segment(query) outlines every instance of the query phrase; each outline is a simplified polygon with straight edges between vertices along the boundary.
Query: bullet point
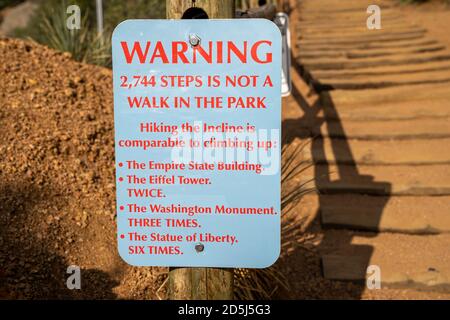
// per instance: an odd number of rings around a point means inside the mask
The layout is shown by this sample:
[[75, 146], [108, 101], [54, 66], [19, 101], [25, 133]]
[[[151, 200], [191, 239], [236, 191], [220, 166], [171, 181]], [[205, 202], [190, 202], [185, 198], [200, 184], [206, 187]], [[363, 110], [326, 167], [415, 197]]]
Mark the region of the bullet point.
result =
[[119, 177], [119, 181], [122, 182], [123, 182], [124, 179], [121, 177]]
[[121, 162], [117, 165], [119, 165], [119, 167], [123, 167], [123, 163]]
[[122, 210], [124, 210], [124, 206], [120, 206], [120, 208], [119, 206], [120, 210], [124, 211]]
[[124, 234], [121, 234], [120, 237], [122, 239], [126, 238], [125, 237]]

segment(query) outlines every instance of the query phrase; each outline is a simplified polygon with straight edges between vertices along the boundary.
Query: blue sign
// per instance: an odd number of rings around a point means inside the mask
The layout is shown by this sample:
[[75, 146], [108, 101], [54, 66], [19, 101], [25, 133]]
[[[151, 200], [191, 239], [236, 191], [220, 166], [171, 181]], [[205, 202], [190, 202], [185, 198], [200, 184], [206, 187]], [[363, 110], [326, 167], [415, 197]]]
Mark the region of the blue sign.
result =
[[261, 19], [235, 20], [126, 20], [115, 29], [112, 40], [113, 48], [115, 143], [116, 168], [118, 249], [121, 256], [128, 264], [139, 266], [233, 267], [260, 268], [268, 267], [278, 259], [280, 248], [280, 229], [281, 71], [281, 36], [278, 27], [270, 21]]

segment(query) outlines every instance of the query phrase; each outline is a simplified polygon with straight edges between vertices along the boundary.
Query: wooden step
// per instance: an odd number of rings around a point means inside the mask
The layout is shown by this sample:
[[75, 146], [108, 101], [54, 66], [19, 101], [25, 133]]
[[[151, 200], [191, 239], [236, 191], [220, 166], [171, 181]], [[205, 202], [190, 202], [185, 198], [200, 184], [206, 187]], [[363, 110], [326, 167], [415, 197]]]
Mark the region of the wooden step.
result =
[[321, 245], [323, 273], [325, 278], [339, 280], [365, 280], [367, 267], [371, 265], [378, 266], [381, 272], [381, 287], [417, 289], [431, 291], [450, 292], [450, 251], [448, 247], [450, 240], [450, 234], [430, 235], [411, 235], [387, 233], [378, 234], [363, 232], [354, 232], [343, 230], [327, 230]]
[[[299, 22], [304, 28], [322, 30], [326, 32], [329, 30], [348, 30], [358, 25], [366, 25], [366, 19], [357, 21], [346, 20], [325, 22], [323, 19], [318, 19], [319, 22], [308, 20], [304, 20], [302, 17]], [[405, 28], [410, 25], [410, 22], [400, 17], [394, 17], [390, 18], [386, 18], [382, 23], [382, 27], [387, 29], [390, 28]], [[375, 32], [377, 30], [371, 30]]]
[[[325, 20], [325, 23], [329, 22], [328, 18], [331, 18], [335, 21], [345, 21], [349, 20], [354, 19], [358, 21], [364, 21], [367, 19], [368, 15], [366, 11], [367, 7], [362, 7], [358, 8], [354, 8], [347, 10], [334, 11], [328, 10], [308, 10], [302, 11], [302, 21], [308, 21], [317, 22], [319, 18]], [[390, 18], [396, 18], [401, 17], [398, 10], [392, 10], [388, 8], [382, 8], [383, 13], [383, 17]]]
[[388, 1], [380, 0], [360, 0], [356, 1], [352, 0], [312, 0], [308, 1], [302, 1], [299, 3], [301, 12], [309, 12], [309, 10], [316, 10], [320, 12], [320, 10], [333, 11], [359, 10], [365, 11], [368, 5], [373, 4], [378, 5], [383, 8], [389, 8], [393, 7], [392, 2]]
[[440, 61], [436, 62], [431, 62], [424, 64], [410, 65], [406, 68], [402, 65], [378, 67], [376, 68], [363, 68], [351, 70], [314, 70], [310, 72], [310, 76], [317, 79], [322, 78], [345, 79], [351, 79], [355, 77], [360, 77], [364, 76], [370, 79], [372, 76], [391, 75], [398, 75], [413, 74], [417, 73], [426, 72], [446, 71], [450, 70], [450, 61]]
[[353, 121], [391, 121], [425, 119], [440, 119], [450, 121], [450, 99], [441, 99], [423, 100], [416, 103], [408, 101], [404, 101], [391, 103], [372, 103], [368, 104], [364, 103], [357, 105], [335, 103], [332, 107], [330, 104], [325, 105], [319, 116], [325, 116], [328, 120]]
[[[351, 16], [347, 15], [347, 18], [343, 16], [337, 19], [330, 17], [320, 16], [322, 17], [307, 17], [304, 15], [302, 15], [297, 23], [298, 23], [305, 27], [322, 27], [325, 29], [334, 29], [347, 28], [352, 26], [354, 27], [358, 25], [365, 25], [368, 15], [360, 16], [362, 15], [357, 16], [355, 15]], [[398, 25], [407, 25], [411, 23], [403, 17], [397, 13], [394, 13], [389, 15], [384, 15], [382, 19], [382, 27], [387, 28]]]
[[302, 1], [299, 3], [300, 7], [300, 12], [309, 12], [315, 9], [317, 12], [321, 12], [321, 10], [336, 12], [352, 10], [361, 10], [365, 11], [368, 5], [373, 4], [379, 5], [382, 8], [391, 8], [393, 7], [391, 2], [384, 1], [380, 0], [358, 0], [357, 2], [353, 0], [315, 0], [311, 1]]
[[[406, 139], [421, 139], [446, 138], [450, 138], [450, 127], [448, 118], [438, 118], [436, 119], [418, 119], [399, 121], [367, 121], [363, 122], [346, 120], [340, 121], [329, 121], [324, 125], [315, 127], [310, 130], [313, 136], [367, 140]], [[450, 101], [448, 107], [450, 113]]]
[[347, 59], [358, 59], [378, 57], [387, 56], [395, 56], [399, 54], [421, 54], [425, 53], [441, 51], [446, 49], [446, 46], [437, 44], [439, 45], [423, 46], [412, 48], [391, 49], [377, 50], [371, 49], [370, 51], [362, 49], [363, 50], [356, 50], [347, 52], [346, 55]]
[[428, 31], [424, 28], [416, 25], [392, 25], [381, 29], [376, 31], [367, 29], [365, 25], [354, 26], [353, 28], [348, 28], [330, 29], [324, 34], [324, 28], [305, 27], [301, 25], [296, 28], [297, 34], [298, 35], [306, 39], [310, 39], [328, 37], [332, 35], [340, 36], [344, 37], [358, 35], [388, 34], [392, 32], [396, 33], [403, 32], [424, 32]]
[[325, 58], [344, 58], [348, 59], [363, 58], [368, 58], [388, 56], [394, 56], [400, 54], [420, 54], [428, 52], [435, 52], [443, 50], [447, 47], [443, 46], [445, 45], [436, 44], [432, 45], [428, 45], [412, 48], [397, 48], [375, 49], [344, 50], [328, 51], [314, 51], [302, 50], [298, 57], [301, 59], [313, 59], [318, 57]]
[[328, 139], [316, 138], [312, 144], [312, 148], [308, 148], [303, 151], [303, 156], [306, 161], [313, 162], [319, 164], [349, 164], [370, 165], [417, 165], [446, 164], [450, 164], [450, 138], [419, 140], [383, 140], [379, 141], [373, 140], [356, 140], [334, 139]]
[[342, 38], [337, 37], [328, 39], [299, 39], [298, 43], [301, 48], [302, 45], [309, 46], [334, 45], [351, 45], [370, 44], [377, 43], [392, 42], [408, 40], [413, 40], [420, 39], [424, 37], [424, 32], [414, 32], [416, 33], [394, 34], [385, 34], [377, 36], [367, 37]]
[[[312, 17], [320, 17], [323, 15], [336, 17], [352, 15], [355, 16], [363, 16], [368, 17], [366, 12], [367, 8], [371, 3], [367, 3], [367, 5], [362, 4], [358, 6], [354, 6], [344, 7], [340, 4], [337, 6], [329, 6], [320, 8], [320, 10], [316, 8], [310, 8], [302, 6], [301, 9], [302, 16], [307, 18]], [[383, 13], [389, 14], [393, 14], [398, 15], [398, 11], [391, 10], [391, 6], [385, 4], [380, 7]]]
[[415, 48], [419, 46], [428, 45], [435, 45], [440, 43], [434, 40], [428, 39], [419, 39], [415, 40], [408, 40], [392, 42], [388, 42], [380, 43], [382, 42], [372, 43], [364, 43], [347, 45], [337, 44], [310, 45], [301, 45], [298, 43], [294, 44], [299, 53], [303, 50], [308, 51], [316, 50], [320, 50], [326, 52], [340, 50], [349, 51], [347, 50], [368, 49], [366, 50], [373, 49], [400, 48]]
[[450, 70], [443, 70], [445, 71], [421, 72], [412, 74], [394, 75], [382, 75], [369, 77], [365, 76], [354, 77], [346, 79], [321, 78], [321, 77], [312, 80], [312, 84], [317, 91], [340, 89], [349, 90], [374, 89], [423, 84], [433, 84], [446, 83], [450, 82]]
[[412, 85], [404, 87], [395, 87], [379, 89], [355, 90], [335, 90], [321, 94], [321, 100], [323, 105], [331, 104], [338, 105], [350, 104], [358, 107], [362, 107], [365, 105], [381, 105], [386, 103], [401, 102], [405, 102], [409, 101], [413, 104], [424, 103], [432, 99], [450, 99], [450, 86], [447, 84], [422, 84], [420, 85]]
[[298, 63], [305, 67], [306, 69], [311, 71], [318, 70], [324, 70], [357, 69], [371, 67], [379, 67], [399, 65], [403, 65], [407, 70], [408, 65], [417, 64], [424, 64], [435, 61], [450, 61], [450, 53], [446, 52], [433, 52], [431, 53], [425, 53], [421, 55], [398, 55], [394, 57], [380, 57], [368, 59], [337, 59], [333, 60], [327, 59], [298, 59]]
[[435, 196], [445, 196], [450, 195], [450, 165], [426, 165], [418, 167], [414, 167], [402, 165], [394, 166], [368, 166], [360, 165], [356, 166], [348, 165], [330, 165], [318, 164], [313, 167], [307, 168], [297, 179], [297, 183], [299, 186], [302, 182], [311, 181], [308, 186], [313, 187], [322, 194], [345, 194], [349, 193], [375, 195]]
[[301, 34], [305, 33], [310, 34], [317, 34], [323, 32], [328, 32], [338, 34], [341, 32], [344, 34], [363, 33], [371, 32], [374, 33], [386, 33], [391, 31], [402, 30], [423, 30], [426, 29], [416, 24], [406, 20], [402, 19], [396, 19], [388, 21], [384, 21], [382, 24], [382, 29], [376, 30], [368, 30], [365, 23], [360, 24], [350, 23], [343, 21], [335, 22], [337, 21], [332, 21], [328, 24], [320, 23], [322, 24], [315, 24], [312, 22], [307, 22], [301, 18], [300, 21], [295, 28], [296, 33]]
[[[396, 53], [386, 56], [365, 56], [353, 57], [347, 54], [348, 50], [345, 51], [345, 54], [340, 57], [336, 57], [333, 62], [342, 64], [358, 62], [366, 62], [370, 64], [374, 64], [376, 62], [381, 62], [387, 60], [402, 60], [400, 59], [408, 60], [411, 58], [417, 58], [418, 55], [412, 54], [405, 50], [411, 50], [411, 48], [403, 48], [401, 49], [395, 49]], [[320, 64], [330, 59], [325, 56], [320, 55], [313, 57], [305, 57], [300, 54], [297, 58], [305, 65]], [[450, 55], [450, 51], [446, 50], [440, 52], [422, 52], [420, 56], [421, 58], [425, 56], [426, 58], [434, 59], [436, 55]], [[335, 51], [338, 52], [344, 52], [342, 51]], [[322, 53], [325, 55], [327, 53]], [[393, 51], [391, 48], [391, 52]]]
[[335, 194], [310, 193], [302, 199], [300, 205], [304, 208], [308, 208], [309, 212], [316, 212], [320, 214], [321, 224], [327, 228], [333, 228], [371, 231], [376, 232], [391, 232], [409, 234], [431, 234], [450, 233], [450, 196], [441, 196], [437, 197], [427, 196], [379, 196], [347, 193]]
[[[365, 25], [368, 15], [366, 12], [367, 6], [366, 9], [349, 11], [347, 12], [330, 12], [325, 10], [318, 12], [309, 12], [311, 13], [302, 12], [302, 14], [299, 18], [298, 24], [325, 25], [333, 25], [344, 22], [355, 22], [355, 24], [362, 21]], [[397, 11], [391, 10], [386, 9], [383, 13], [382, 19], [386, 21], [392, 21], [405, 20], [405, 18], [402, 14]]]
[[335, 36], [325, 34], [321, 34], [321, 36], [308, 36], [303, 34], [299, 34], [300, 45], [304, 44], [329, 43], [340, 43], [347, 42], [351, 43], [356, 42], [360, 43], [363, 42], [383, 41], [400, 40], [404, 40], [404, 37], [415, 36], [420, 35], [424, 35], [426, 31], [424, 30], [407, 30], [403, 31], [384, 33], [378, 33], [356, 34], [345, 35], [339, 34]]
[[316, 201], [318, 206], [317, 210], [320, 212], [322, 225], [331, 228], [333, 227], [381, 232], [391, 232], [413, 234], [429, 234], [450, 233], [450, 196], [431, 197], [429, 196], [378, 196], [355, 194], [321, 194]]
[[359, 230], [365, 230], [381, 232], [391, 232], [413, 234], [429, 234], [450, 233], [450, 196], [438, 197], [422, 197], [412, 196], [400, 197], [376, 196], [353, 194], [341, 194], [337, 195], [320, 195], [320, 209], [322, 225], [330, 228], [335, 227]]

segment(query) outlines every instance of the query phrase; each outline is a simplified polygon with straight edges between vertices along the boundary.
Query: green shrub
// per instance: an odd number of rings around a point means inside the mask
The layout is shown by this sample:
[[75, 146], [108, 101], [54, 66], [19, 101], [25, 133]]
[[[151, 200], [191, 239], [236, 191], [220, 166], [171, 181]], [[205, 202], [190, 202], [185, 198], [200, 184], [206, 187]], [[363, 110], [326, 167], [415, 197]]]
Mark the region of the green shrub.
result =
[[120, 0], [104, 0], [104, 24], [111, 32], [121, 21], [128, 19], [165, 19], [165, 0], [130, 0], [126, 1]]
[[[31, 38], [38, 42], [60, 51], [66, 52], [70, 52], [75, 60], [90, 63], [106, 66], [111, 66], [111, 45], [110, 41], [112, 32], [116, 25], [124, 20], [132, 18], [165, 18], [165, 1], [151, 0], [104, 0], [104, 32], [100, 35], [97, 30], [95, 1], [89, 0], [48, 0], [43, 1], [27, 27], [16, 31], [16, 36]], [[74, 4], [79, 5], [81, 10], [81, 26], [80, 30], [69, 30], [66, 26], [66, 20], [69, 16], [66, 12], [67, 6]]]
[[91, 24], [89, 18], [89, 10], [87, 9], [81, 19], [81, 28], [78, 30], [69, 30], [66, 26], [66, 21], [67, 17], [66, 10], [67, 6], [64, 0], [60, 4], [54, 7], [44, 7], [40, 19], [38, 26], [38, 33], [36, 40], [53, 48], [65, 52], [70, 52], [75, 60], [93, 64], [110, 65], [110, 47], [107, 41], [107, 38], [102, 35], [97, 34], [96, 31], [91, 28]]

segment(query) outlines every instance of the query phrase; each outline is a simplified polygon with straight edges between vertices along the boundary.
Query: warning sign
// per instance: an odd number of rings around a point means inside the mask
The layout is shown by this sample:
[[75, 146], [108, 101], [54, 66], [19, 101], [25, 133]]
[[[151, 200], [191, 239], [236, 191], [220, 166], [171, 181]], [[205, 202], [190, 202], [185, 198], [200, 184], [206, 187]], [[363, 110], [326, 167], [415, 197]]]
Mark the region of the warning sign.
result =
[[141, 266], [185, 266], [262, 268], [273, 264], [278, 257], [280, 248], [280, 209], [281, 41], [279, 28], [267, 19], [237, 20], [128, 20], [118, 25], [113, 35], [113, 57], [118, 247], [121, 257], [130, 264]]

